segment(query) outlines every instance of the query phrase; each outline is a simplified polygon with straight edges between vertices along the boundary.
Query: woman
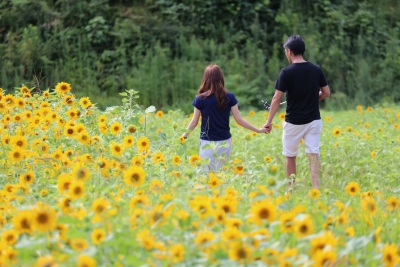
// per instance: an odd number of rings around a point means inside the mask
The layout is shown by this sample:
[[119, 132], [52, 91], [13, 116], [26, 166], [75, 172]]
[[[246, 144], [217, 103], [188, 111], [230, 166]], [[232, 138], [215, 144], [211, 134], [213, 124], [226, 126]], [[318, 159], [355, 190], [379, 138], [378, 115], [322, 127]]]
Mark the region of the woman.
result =
[[[192, 103], [194, 107], [194, 114], [192, 119], [187, 128], [190, 132], [185, 132], [182, 136], [185, 138], [194, 130], [198, 123], [199, 118], [201, 113], [202, 117], [200, 140], [200, 149], [199, 156], [202, 158], [209, 158], [210, 162], [208, 166], [210, 170], [216, 170], [222, 168], [222, 161], [218, 160], [214, 158], [214, 150], [209, 146], [205, 149], [202, 148], [207, 144], [216, 145], [218, 158], [223, 154], [226, 154], [226, 160], [229, 160], [232, 148], [232, 143], [229, 122], [230, 111], [232, 113], [237, 123], [243, 127], [258, 133], [265, 133], [267, 129], [263, 128], [258, 129], [241, 117], [238, 107], [238, 102], [234, 94], [225, 90], [224, 83], [223, 73], [218, 65], [209, 65], [205, 70], [202, 81], [197, 93], [196, 97]], [[221, 141], [225, 144], [221, 147]]]

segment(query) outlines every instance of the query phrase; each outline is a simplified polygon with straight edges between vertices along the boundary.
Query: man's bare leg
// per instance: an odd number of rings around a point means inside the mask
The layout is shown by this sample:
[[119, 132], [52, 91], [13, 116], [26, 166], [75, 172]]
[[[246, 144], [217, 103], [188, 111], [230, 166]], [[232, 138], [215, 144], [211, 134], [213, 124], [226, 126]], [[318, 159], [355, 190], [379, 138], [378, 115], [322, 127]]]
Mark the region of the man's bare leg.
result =
[[290, 191], [291, 193], [294, 185], [295, 179], [294, 181], [296, 174], [296, 157], [286, 157], [286, 175], [289, 180], [290, 178], [289, 185]]
[[311, 177], [312, 179], [313, 187], [319, 189], [319, 174], [321, 171], [321, 165], [320, 161], [319, 156], [318, 154], [307, 154], [310, 164]]

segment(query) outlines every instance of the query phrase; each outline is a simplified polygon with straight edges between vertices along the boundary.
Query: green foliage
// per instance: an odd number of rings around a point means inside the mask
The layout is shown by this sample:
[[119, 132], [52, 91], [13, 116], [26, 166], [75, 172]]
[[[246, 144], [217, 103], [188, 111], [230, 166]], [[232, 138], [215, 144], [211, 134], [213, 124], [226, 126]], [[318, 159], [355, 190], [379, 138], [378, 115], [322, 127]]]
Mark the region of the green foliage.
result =
[[132, 88], [139, 91], [143, 105], [155, 105], [160, 108], [178, 108], [188, 111], [192, 108], [190, 104], [199, 85], [205, 66], [212, 62], [222, 66], [226, 80], [227, 89], [236, 93], [243, 107], [260, 109], [260, 98], [268, 99], [272, 96], [277, 76], [287, 62], [281, 47], [286, 37], [297, 33], [302, 35], [306, 42], [306, 59], [323, 67], [332, 91], [332, 97], [326, 104], [333, 108], [346, 108], [357, 103], [366, 105], [380, 101], [382, 97], [392, 102], [400, 100], [400, 29], [399, 2], [395, 0], [326, 1], [266, 0], [230, 0], [214, 1], [192, 0], [152, 0], [144, 1], [122, 0], [116, 1], [98, 0], [86, 1], [64, 0], [5, 0], [0, 2], [0, 67], [1, 87], [8, 90], [23, 83], [34, 86], [39, 90], [53, 88], [60, 81], [66, 81], [72, 84], [74, 93], [78, 96], [87, 95], [102, 108], [118, 103], [117, 93]]

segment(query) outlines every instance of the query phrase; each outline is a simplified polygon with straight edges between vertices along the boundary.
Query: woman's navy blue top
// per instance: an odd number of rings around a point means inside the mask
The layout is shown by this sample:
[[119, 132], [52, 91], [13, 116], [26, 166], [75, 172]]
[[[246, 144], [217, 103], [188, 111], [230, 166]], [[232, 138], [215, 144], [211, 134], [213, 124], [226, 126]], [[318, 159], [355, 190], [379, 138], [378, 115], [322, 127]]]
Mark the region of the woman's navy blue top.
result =
[[238, 101], [233, 93], [227, 91], [226, 98], [226, 104], [223, 109], [219, 109], [215, 94], [211, 94], [210, 96], [206, 97], [202, 95], [197, 96], [192, 103], [192, 105], [201, 111], [202, 117], [201, 130], [200, 137], [202, 140], [215, 141], [219, 141], [226, 140], [231, 138], [229, 123], [229, 119], [231, 107], [235, 105], [239, 102]]

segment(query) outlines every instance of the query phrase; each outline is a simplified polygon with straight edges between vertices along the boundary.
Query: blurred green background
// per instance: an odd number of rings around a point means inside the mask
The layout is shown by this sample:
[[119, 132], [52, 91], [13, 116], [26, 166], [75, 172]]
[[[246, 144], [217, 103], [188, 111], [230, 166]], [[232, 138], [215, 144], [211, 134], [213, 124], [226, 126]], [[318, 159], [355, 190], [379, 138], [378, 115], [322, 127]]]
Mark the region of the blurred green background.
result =
[[400, 0], [367, 0], [361, 1], [339, 0], [332, 1], [320, 0], [175, 0], [0, 0], [0, 86], [9, 92], [22, 85], [37, 86], [36, 90], [52, 89], [60, 81], [69, 82], [77, 96], [88, 96], [101, 108], [122, 103], [117, 93], [132, 88], [140, 92], [139, 104], [154, 105], [160, 109], [181, 109], [188, 113], [192, 110], [191, 103], [200, 83], [204, 69], [209, 63], [218, 63], [222, 68], [225, 76], [227, 89], [237, 94], [241, 108], [263, 109], [260, 99], [270, 101], [273, 94], [275, 82], [280, 70], [288, 64], [282, 46], [287, 37], [293, 34], [301, 34], [306, 42], [305, 59], [321, 66], [326, 75], [332, 91], [332, 98], [324, 103], [325, 107], [336, 109], [348, 108], [357, 104], [370, 105], [376, 102], [395, 102], [400, 100]]

